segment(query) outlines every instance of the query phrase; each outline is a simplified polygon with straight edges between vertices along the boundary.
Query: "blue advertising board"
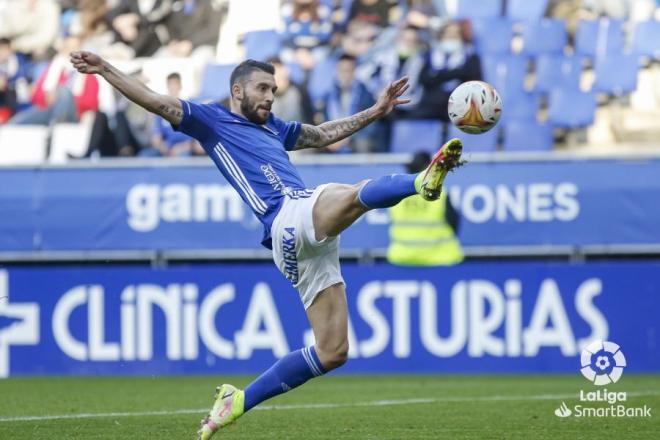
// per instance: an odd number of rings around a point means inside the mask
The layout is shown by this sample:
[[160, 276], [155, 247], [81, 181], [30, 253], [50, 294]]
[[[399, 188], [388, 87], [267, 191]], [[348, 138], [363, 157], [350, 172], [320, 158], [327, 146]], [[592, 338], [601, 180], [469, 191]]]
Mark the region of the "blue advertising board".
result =
[[[660, 371], [660, 350], [658, 345], [660, 300], [660, 262], [631, 262], [627, 263], [591, 263], [574, 265], [561, 263], [469, 263], [450, 268], [397, 268], [384, 263], [372, 266], [344, 265], [350, 315], [350, 360], [341, 372], [459, 372], [463, 373], [508, 372], [579, 372], [581, 349], [594, 340], [609, 340], [619, 344], [627, 359], [627, 371]], [[158, 270], [139, 266], [79, 267], [17, 267], [0, 270], [0, 319], [0, 376], [47, 374], [99, 375], [257, 373], [290, 351], [313, 343], [307, 319], [296, 292], [271, 264], [196, 265]]]
[[[261, 225], [214, 168], [202, 166], [158, 167], [0, 169], [0, 251], [61, 250], [109, 250], [260, 249]], [[660, 160], [567, 160], [557, 161], [474, 162], [450, 175], [447, 186], [452, 201], [462, 216], [460, 239], [465, 246], [563, 246], [630, 244], [660, 244]], [[356, 182], [365, 178], [402, 171], [402, 167], [394, 164], [300, 166], [301, 174], [310, 187], [326, 182]], [[342, 250], [360, 250], [387, 247], [389, 218], [385, 209], [369, 213], [342, 235]]]
[[[215, 168], [203, 166], [151, 167], [108, 167], [0, 169], [0, 251], [63, 250], [105, 250], [260, 249], [261, 225]], [[462, 215], [460, 238], [465, 246], [515, 246], [645, 244], [660, 245], [660, 160], [609, 160], [517, 161], [473, 162], [449, 176], [447, 186], [452, 202]], [[355, 183], [366, 178], [403, 171], [402, 165], [393, 164], [366, 164], [362, 165], [300, 165], [301, 176], [310, 187], [327, 182]], [[387, 247], [389, 218], [385, 209], [369, 213], [342, 236], [342, 250], [360, 250]]]

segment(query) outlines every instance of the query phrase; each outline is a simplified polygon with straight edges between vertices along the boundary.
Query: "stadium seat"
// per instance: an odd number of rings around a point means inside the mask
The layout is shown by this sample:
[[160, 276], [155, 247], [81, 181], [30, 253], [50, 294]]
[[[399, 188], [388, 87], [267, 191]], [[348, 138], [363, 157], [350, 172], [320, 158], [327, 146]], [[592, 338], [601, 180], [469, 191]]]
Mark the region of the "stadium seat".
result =
[[582, 71], [582, 60], [576, 56], [553, 55], [548, 54], [546, 55], [540, 55], [536, 60], [534, 90], [543, 93], [547, 93], [556, 88], [564, 88], [574, 90], [579, 89], [580, 82]]
[[255, 31], [246, 33], [244, 37], [244, 42], [246, 57], [252, 59], [259, 61], [266, 61], [270, 58], [278, 56], [281, 48], [281, 41], [280, 34], [274, 30], [264, 30], [262, 31]]
[[436, 151], [442, 143], [442, 122], [435, 120], [398, 120], [393, 123], [391, 139], [390, 151], [394, 153], [413, 153], [422, 150], [432, 153]]
[[194, 100], [202, 102], [207, 101], [220, 101], [230, 96], [230, 87], [229, 85], [231, 73], [236, 66], [233, 64], [207, 64], [203, 72], [200, 93]]
[[633, 53], [650, 57], [656, 59], [660, 59], [660, 21], [655, 20], [637, 23], [633, 31], [632, 46]]
[[597, 20], [581, 20], [578, 25], [575, 40], [575, 53], [592, 58], [599, 57], [609, 53], [620, 53], [623, 49], [624, 44], [623, 35], [623, 22], [620, 20], [605, 18]]
[[595, 64], [595, 81], [592, 89], [597, 92], [603, 92], [616, 95], [634, 92], [637, 87], [637, 78], [639, 70], [639, 57], [635, 54], [609, 54], [605, 57], [597, 60]]
[[501, 117], [501, 122], [508, 121], [536, 121], [539, 109], [539, 98], [538, 94], [524, 91], [519, 92], [508, 96], [506, 101], [503, 101], [503, 109]]
[[54, 125], [52, 133], [50, 152], [48, 158], [48, 162], [56, 164], [66, 163], [70, 155], [74, 157], [82, 157], [86, 154], [91, 134], [92, 125], [88, 122], [83, 122], [79, 123], [60, 123]]
[[506, 14], [511, 20], [529, 22], [540, 20], [543, 16], [547, 7], [548, 0], [508, 0], [506, 4]]
[[554, 142], [552, 128], [548, 123], [543, 124], [535, 121], [521, 121], [513, 120], [504, 124], [504, 137], [503, 141], [504, 151], [552, 151]]
[[566, 24], [563, 20], [547, 19], [543, 19], [536, 22], [528, 22], [524, 24], [522, 35], [523, 46], [522, 53], [529, 56], [533, 56], [546, 53], [555, 54], [562, 54], [567, 43], [567, 37]]
[[492, 54], [496, 53], [503, 54], [508, 54], [511, 50], [511, 41], [513, 37], [513, 24], [510, 20], [503, 18], [494, 18], [490, 19], [476, 19], [472, 21], [472, 28], [474, 36], [474, 40], [477, 51], [481, 54]]
[[527, 61], [524, 57], [514, 56], [489, 55], [481, 57], [482, 72], [485, 80], [494, 86], [502, 98], [505, 102], [511, 95], [520, 93], [524, 90], [524, 86], [527, 69]]
[[491, 18], [501, 16], [502, 10], [502, 0], [458, 0], [457, 11], [455, 18], [464, 19]]
[[548, 122], [556, 127], [575, 128], [585, 127], [593, 123], [596, 109], [596, 101], [594, 93], [573, 90], [561, 89], [554, 89], [549, 96]]
[[465, 153], [478, 152], [493, 152], [497, 150], [499, 130], [497, 126], [493, 128], [488, 132], [476, 135], [468, 134], [461, 131], [455, 126], [449, 123], [448, 139], [455, 138], [459, 138], [463, 143], [463, 148]]
[[39, 125], [5, 125], [0, 128], [0, 165], [38, 165], [43, 163], [46, 158], [48, 131], [47, 127]]

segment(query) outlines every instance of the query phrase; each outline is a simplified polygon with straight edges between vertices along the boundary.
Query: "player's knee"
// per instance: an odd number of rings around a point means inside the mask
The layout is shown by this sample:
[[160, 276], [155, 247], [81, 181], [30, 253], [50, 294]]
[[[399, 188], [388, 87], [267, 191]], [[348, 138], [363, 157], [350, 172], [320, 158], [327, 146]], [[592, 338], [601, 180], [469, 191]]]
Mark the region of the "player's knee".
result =
[[364, 208], [364, 206], [360, 200], [359, 195], [359, 193], [362, 188], [369, 180], [363, 180], [353, 185], [350, 185], [350, 197], [353, 205], [360, 208]]
[[348, 359], [348, 351], [349, 347], [347, 338], [342, 341], [338, 341], [330, 347], [320, 347], [318, 348], [322, 363], [325, 369], [329, 371], [340, 367], [346, 363]]
[[348, 352], [349, 346], [347, 340], [345, 340], [334, 349], [330, 356], [329, 363], [331, 367], [330, 369], [335, 369], [340, 367], [346, 363], [348, 359]]

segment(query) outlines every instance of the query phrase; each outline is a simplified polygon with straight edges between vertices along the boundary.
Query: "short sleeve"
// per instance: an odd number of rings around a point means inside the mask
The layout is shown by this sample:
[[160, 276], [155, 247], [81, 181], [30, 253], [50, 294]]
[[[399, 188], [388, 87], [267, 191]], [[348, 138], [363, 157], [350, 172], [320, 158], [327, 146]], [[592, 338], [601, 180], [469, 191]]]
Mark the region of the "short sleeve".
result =
[[284, 146], [285, 150], [289, 151], [293, 149], [300, 133], [301, 127], [302, 126], [301, 122], [295, 121], [285, 122], [278, 118], [274, 117], [273, 122], [276, 127], [278, 131], [278, 135]]
[[180, 99], [183, 111], [183, 117], [181, 123], [177, 125], [172, 124], [172, 128], [176, 131], [183, 133], [197, 139], [201, 142], [208, 137], [213, 130], [213, 125], [214, 119], [212, 116], [214, 110], [212, 106], [207, 104], [198, 104]]

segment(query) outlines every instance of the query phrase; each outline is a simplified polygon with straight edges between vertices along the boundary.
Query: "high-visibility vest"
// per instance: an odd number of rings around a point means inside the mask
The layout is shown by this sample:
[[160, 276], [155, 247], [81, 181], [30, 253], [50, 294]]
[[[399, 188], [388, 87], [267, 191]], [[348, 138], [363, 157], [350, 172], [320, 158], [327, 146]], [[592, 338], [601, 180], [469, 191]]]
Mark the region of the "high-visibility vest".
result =
[[426, 266], [453, 265], [461, 262], [464, 256], [459, 242], [452, 228], [446, 221], [445, 214], [446, 196], [443, 191], [440, 200], [431, 202], [424, 200], [420, 195], [414, 195], [403, 200], [397, 205], [390, 208], [391, 224], [389, 232], [390, 240], [387, 257], [390, 263], [399, 265]]

